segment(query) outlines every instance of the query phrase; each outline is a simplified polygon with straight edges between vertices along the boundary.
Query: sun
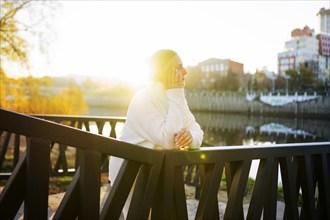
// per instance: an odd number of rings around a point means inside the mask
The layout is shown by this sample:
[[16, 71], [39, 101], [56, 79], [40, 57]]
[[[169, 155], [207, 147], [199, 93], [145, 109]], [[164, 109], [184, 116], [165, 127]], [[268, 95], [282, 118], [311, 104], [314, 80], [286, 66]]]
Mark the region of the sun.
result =
[[115, 78], [121, 81], [138, 86], [146, 84], [150, 79], [150, 72], [147, 60], [147, 58], [143, 59], [142, 57], [137, 56], [133, 58], [129, 58], [121, 59], [117, 57], [116, 59], [116, 63], [115, 64], [108, 67], [108, 71], [111, 73], [111, 77]]

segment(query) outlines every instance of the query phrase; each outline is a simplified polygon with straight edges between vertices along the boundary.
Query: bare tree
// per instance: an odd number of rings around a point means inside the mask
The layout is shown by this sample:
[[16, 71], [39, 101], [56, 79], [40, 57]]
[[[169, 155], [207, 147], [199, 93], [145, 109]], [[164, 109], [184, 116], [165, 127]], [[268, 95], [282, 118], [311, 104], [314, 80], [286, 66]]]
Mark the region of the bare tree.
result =
[[14, 0], [10, 1], [6, 0], [0, 0], [0, 11], [1, 9], [0, 18], [0, 56], [1, 68], [3, 68], [3, 62], [8, 62], [12, 61], [20, 64], [28, 68], [29, 66], [29, 51], [37, 46], [42, 52], [46, 52], [47, 45], [49, 45], [53, 35], [51, 27], [51, 18], [54, 17], [54, 10], [57, 4], [53, 2], [47, 1], [19, 0]]

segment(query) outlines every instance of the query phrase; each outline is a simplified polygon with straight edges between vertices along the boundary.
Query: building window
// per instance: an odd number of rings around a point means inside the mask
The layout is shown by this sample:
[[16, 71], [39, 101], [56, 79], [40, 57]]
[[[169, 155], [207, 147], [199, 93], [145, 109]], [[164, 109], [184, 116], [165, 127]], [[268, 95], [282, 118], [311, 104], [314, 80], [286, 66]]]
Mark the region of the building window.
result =
[[218, 64], [216, 64], [216, 71], [220, 71], [220, 65]]

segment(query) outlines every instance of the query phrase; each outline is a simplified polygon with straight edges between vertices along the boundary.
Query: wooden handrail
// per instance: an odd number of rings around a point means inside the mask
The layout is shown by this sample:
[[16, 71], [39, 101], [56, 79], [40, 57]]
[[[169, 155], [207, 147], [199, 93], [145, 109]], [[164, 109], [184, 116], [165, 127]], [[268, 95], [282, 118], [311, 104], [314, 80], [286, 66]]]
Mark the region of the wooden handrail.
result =
[[[104, 118], [99, 117], [45, 116], [37, 116], [45, 119], [33, 117], [4, 110], [0, 110], [0, 130], [30, 137], [28, 143], [27, 152], [18, 163], [0, 196], [0, 217], [11, 219], [24, 199], [27, 204], [24, 211], [26, 219], [45, 217], [45, 202], [47, 173], [39, 167], [49, 166], [49, 149], [53, 142], [75, 147], [80, 149], [79, 167], [70, 186], [55, 215], [54, 219], [72, 219], [78, 217], [82, 219], [118, 219], [129, 192], [134, 186], [134, 191], [127, 219], [147, 219], [151, 212], [151, 219], [188, 219], [188, 214], [184, 184], [184, 176], [183, 167], [190, 166], [196, 166], [198, 171], [198, 181], [201, 187], [200, 198], [194, 219], [261, 219], [276, 219], [278, 180], [279, 174], [282, 180], [285, 208], [283, 218], [290, 219], [330, 219], [330, 142], [227, 147], [223, 146], [209, 147], [202, 147], [196, 150], [188, 151], [167, 150], [163, 151], [148, 149], [70, 127], [52, 122], [47, 120], [62, 121], [69, 121], [72, 126], [77, 122], [80, 129], [82, 120], [99, 122], [99, 128], [103, 128]], [[126, 159], [122, 167], [105, 204], [99, 215], [99, 206], [100, 170], [102, 154], [112, 155]], [[259, 161], [257, 174], [246, 216], [243, 211], [243, 201], [252, 161]], [[226, 179], [227, 202], [223, 215], [220, 212], [218, 205], [218, 191], [222, 176]], [[31, 192], [36, 189], [37, 185], [41, 193], [32, 198]], [[6, 209], [8, 205], [15, 207], [13, 212]], [[44, 173], [40, 177], [35, 174], [40, 172]], [[36, 164], [36, 158], [43, 160]], [[41, 212], [37, 207], [43, 207]]]
[[107, 154], [123, 158], [127, 157], [127, 159], [141, 162], [145, 162], [146, 158], [152, 158], [151, 154], [155, 154], [156, 151], [150, 149], [120, 141], [113, 138], [95, 134], [71, 127], [35, 117], [12, 112], [1, 109], [0, 112], [0, 130], [4, 130], [9, 132], [16, 133], [30, 137], [36, 137], [51, 140], [54, 142], [76, 147], [82, 149], [96, 151]]

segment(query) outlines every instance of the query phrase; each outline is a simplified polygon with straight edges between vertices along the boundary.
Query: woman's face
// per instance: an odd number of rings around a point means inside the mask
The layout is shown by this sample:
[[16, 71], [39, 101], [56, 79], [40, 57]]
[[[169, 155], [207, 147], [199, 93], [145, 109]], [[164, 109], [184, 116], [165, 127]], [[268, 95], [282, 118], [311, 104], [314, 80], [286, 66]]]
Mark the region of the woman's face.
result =
[[185, 76], [187, 75], [187, 71], [186, 70], [183, 66], [181, 58], [177, 55], [171, 59], [171, 61], [170, 66], [172, 67], [167, 74], [167, 76], [171, 76], [172, 73], [173, 75], [173, 71], [177, 74], [178, 74], [182, 81], [184, 86]]

